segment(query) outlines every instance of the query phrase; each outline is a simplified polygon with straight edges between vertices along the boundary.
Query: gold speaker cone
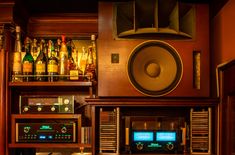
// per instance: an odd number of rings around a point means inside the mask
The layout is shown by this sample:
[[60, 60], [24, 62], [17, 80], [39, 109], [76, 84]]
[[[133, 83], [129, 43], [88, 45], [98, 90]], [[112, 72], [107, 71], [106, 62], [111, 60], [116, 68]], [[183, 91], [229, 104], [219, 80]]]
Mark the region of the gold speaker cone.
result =
[[159, 64], [158, 64], [154, 62], [151, 62], [145, 65], [146, 66], [145, 69], [147, 75], [153, 78], [155, 78], [159, 76], [161, 71]]
[[128, 75], [131, 82], [136, 89], [142, 93], [152, 96], [161, 96], [166, 94], [173, 90], [178, 84], [181, 78], [182, 74], [182, 63], [180, 57], [175, 49], [168, 44], [164, 42], [160, 41], [148, 41], [141, 44], [134, 49], [130, 56], [128, 63]]

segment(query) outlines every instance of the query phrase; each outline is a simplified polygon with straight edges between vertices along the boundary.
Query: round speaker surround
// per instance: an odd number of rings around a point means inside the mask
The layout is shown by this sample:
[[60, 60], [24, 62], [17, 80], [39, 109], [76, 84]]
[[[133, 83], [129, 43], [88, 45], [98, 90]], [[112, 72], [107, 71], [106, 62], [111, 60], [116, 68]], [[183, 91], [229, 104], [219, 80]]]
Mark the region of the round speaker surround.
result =
[[155, 40], [151, 40], [142, 43], [135, 47], [130, 56], [128, 60], [128, 76], [133, 86], [140, 92], [146, 95], [151, 96], [162, 96], [167, 94], [174, 90], [179, 83], [182, 77], [183, 71], [183, 65], [180, 56], [176, 50], [166, 42]]

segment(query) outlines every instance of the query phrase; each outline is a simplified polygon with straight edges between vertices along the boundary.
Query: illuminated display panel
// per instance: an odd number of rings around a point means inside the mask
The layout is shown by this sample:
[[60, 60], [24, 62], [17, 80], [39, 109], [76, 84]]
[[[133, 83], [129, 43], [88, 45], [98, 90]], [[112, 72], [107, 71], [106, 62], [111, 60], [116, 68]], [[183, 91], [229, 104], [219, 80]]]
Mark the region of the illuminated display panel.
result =
[[150, 131], [134, 131], [133, 134], [133, 140], [136, 141], [153, 141], [154, 137], [154, 133]]
[[157, 131], [156, 134], [156, 141], [159, 141], [157, 142], [161, 141], [165, 141], [169, 142], [169, 141], [173, 142], [176, 141], [176, 132], [171, 131], [173, 132], [167, 131], [159, 131], [161, 132]]

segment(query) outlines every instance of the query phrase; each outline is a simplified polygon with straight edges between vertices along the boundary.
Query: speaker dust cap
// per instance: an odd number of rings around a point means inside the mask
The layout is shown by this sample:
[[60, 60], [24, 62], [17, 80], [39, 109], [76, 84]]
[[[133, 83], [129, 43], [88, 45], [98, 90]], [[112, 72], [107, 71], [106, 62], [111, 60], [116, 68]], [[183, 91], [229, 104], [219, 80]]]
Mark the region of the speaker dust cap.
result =
[[150, 40], [138, 45], [132, 52], [129, 58], [128, 63], [128, 75], [131, 82], [134, 87], [140, 92], [146, 95], [151, 96], [162, 96], [167, 94], [174, 90], [180, 81], [182, 76], [183, 70], [181, 58], [176, 50], [166, 42], [154, 40]]

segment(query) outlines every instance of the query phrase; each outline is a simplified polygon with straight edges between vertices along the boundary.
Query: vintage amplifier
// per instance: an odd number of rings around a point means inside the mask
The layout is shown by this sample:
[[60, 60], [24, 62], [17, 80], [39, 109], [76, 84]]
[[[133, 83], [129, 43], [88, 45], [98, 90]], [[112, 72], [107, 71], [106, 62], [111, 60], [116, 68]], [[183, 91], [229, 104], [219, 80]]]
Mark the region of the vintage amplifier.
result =
[[35, 95], [21, 95], [19, 98], [19, 108], [20, 114], [24, 114], [43, 113], [74, 113], [74, 96], [72, 95], [60, 95], [62, 96], [56, 95], [49, 96]]
[[72, 143], [76, 142], [76, 123], [74, 122], [59, 122], [49, 123], [45, 123], [39, 122], [41, 123], [36, 122], [38, 123], [16, 123], [16, 142], [21, 143]]
[[165, 116], [124, 116], [125, 124], [125, 131], [124, 129], [125, 136], [125, 148], [126, 148], [125, 152], [134, 153], [166, 153], [168, 154], [181, 153], [185, 152], [186, 144], [186, 131], [185, 118], [181, 117]]

